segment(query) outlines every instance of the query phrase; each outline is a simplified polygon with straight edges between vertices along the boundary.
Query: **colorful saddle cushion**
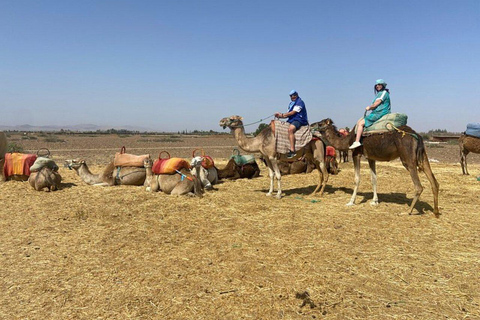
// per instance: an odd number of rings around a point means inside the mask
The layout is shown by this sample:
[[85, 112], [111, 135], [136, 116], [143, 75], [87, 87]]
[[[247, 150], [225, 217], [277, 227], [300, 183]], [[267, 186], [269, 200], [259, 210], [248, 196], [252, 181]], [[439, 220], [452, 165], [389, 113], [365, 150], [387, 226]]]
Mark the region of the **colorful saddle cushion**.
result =
[[336, 157], [336, 152], [335, 148], [331, 146], [327, 146], [326, 149], [326, 156], [329, 156]]
[[170, 158], [166, 159], [156, 159], [152, 167], [152, 172], [155, 174], [171, 174], [176, 173], [177, 170], [179, 170], [183, 168], [190, 169], [191, 167], [189, 162], [184, 159], [180, 158]]
[[4, 174], [5, 178], [16, 175], [22, 175], [29, 176], [31, 172], [30, 168], [35, 162], [37, 155], [33, 154], [11, 153], [6, 153], [5, 155]]

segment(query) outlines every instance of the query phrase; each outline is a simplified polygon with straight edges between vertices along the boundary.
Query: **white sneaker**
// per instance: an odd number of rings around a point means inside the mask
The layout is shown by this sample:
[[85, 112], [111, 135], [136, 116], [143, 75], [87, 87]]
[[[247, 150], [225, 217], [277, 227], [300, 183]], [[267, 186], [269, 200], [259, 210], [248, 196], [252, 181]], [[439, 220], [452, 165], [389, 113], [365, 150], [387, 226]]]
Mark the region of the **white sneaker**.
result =
[[350, 149], [354, 149], [361, 146], [362, 144], [359, 142], [355, 141], [349, 148]]

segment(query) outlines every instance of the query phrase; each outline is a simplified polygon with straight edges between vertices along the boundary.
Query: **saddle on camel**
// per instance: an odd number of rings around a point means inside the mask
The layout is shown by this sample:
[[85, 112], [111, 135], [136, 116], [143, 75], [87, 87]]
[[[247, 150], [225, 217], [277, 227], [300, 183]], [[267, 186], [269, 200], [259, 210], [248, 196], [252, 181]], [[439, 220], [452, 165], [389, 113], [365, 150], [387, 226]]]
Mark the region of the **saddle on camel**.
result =
[[[403, 114], [397, 114], [388, 114], [378, 120], [369, 130], [365, 130], [362, 135], [362, 142], [360, 146], [352, 150], [355, 173], [355, 187], [348, 206], [354, 205], [360, 182], [360, 161], [362, 154], [366, 157], [370, 166], [373, 194], [372, 205], [378, 205], [377, 184], [376, 161], [390, 161], [400, 158], [403, 165], [409, 172], [415, 188], [414, 196], [407, 213], [412, 214], [414, 208], [423, 190], [423, 188], [418, 175], [418, 171], [423, 171], [430, 183], [434, 199], [433, 212], [437, 218], [440, 214], [438, 204], [439, 185], [431, 169], [423, 141], [422, 137], [416, 133], [413, 129], [406, 125], [407, 116]], [[316, 134], [320, 135], [336, 148], [341, 150], [346, 148], [352, 144], [355, 140], [356, 130], [352, 130], [347, 136], [342, 136], [339, 132], [331, 119], [325, 119], [317, 123], [311, 125]]]
[[[191, 168], [190, 164], [187, 160], [180, 158], [171, 158], [169, 153], [166, 151], [162, 151], [159, 155], [158, 160], [157, 158], [153, 164], [152, 169], [153, 174], [174, 174], [176, 173], [182, 175], [182, 180], [185, 178], [192, 180], [191, 178], [183, 174], [180, 170], [185, 169], [190, 170]], [[169, 158], [161, 158], [164, 152]]]
[[[274, 179], [277, 179], [278, 190], [275, 196], [280, 199], [282, 197], [281, 178], [281, 173], [278, 164], [282, 152], [285, 159], [285, 151], [279, 152], [277, 145], [281, 148], [277, 141], [277, 137], [279, 136], [274, 127], [286, 126], [278, 122], [272, 122], [271, 125], [265, 128], [253, 138], [246, 136], [242, 116], [234, 115], [220, 120], [219, 125], [224, 128], [229, 128], [240, 148], [245, 151], [251, 153], [259, 152], [265, 160], [269, 170], [270, 186], [267, 196], [271, 196], [274, 188]], [[297, 153], [296, 157], [301, 157], [303, 153], [308, 158], [309, 162], [314, 164], [319, 171], [319, 181], [313, 193], [319, 192], [322, 195], [328, 180], [328, 174], [325, 164], [325, 147], [323, 143], [320, 139], [314, 140], [311, 139], [311, 133], [309, 139], [301, 138], [302, 133], [309, 135], [309, 133], [298, 129], [297, 146], [298, 149], [303, 148], [302, 153]]]

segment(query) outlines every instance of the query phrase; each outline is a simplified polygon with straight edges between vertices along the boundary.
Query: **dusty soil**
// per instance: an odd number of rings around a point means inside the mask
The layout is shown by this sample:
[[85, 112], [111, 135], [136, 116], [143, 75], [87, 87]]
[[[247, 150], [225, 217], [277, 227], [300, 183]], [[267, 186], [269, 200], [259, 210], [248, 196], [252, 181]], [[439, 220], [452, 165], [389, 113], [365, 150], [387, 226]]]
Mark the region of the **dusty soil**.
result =
[[[432, 214], [433, 196], [425, 175], [421, 176], [424, 191], [416, 209], [424, 214], [403, 216], [412, 198], [413, 185], [407, 172], [398, 161], [378, 164], [379, 206], [369, 205], [372, 194], [367, 163], [362, 164], [362, 182], [355, 207], [345, 207], [353, 191], [353, 170], [351, 162], [341, 164], [341, 173], [330, 177], [324, 196], [309, 196], [317, 183], [318, 173], [284, 176], [282, 180], [284, 196], [280, 201], [265, 196], [270, 181], [261, 162], [262, 176], [251, 180], [225, 181], [201, 198], [177, 197], [147, 192], [141, 187], [91, 187], [82, 182], [74, 172], [62, 167], [63, 189], [50, 193], [34, 191], [26, 182], [9, 181], [0, 185], [0, 290], [0, 319], [351, 319], [480, 319], [480, 210], [479, 191], [480, 155], [468, 155], [470, 176], [461, 175], [457, 145], [426, 147], [433, 170], [440, 185], [440, 219]], [[163, 137], [119, 136], [85, 137], [57, 135], [57, 139], [65, 142], [45, 142], [43, 137], [28, 140], [13, 136], [9, 137], [29, 150], [47, 147], [58, 164], [69, 158], [84, 158], [90, 163], [92, 171], [98, 172], [121, 146], [125, 145], [130, 153], [155, 155], [164, 149], [173, 156], [190, 157], [193, 148], [202, 148], [222, 167], [236, 144], [230, 136], [188, 138], [182, 137], [173, 142], [161, 141]]]

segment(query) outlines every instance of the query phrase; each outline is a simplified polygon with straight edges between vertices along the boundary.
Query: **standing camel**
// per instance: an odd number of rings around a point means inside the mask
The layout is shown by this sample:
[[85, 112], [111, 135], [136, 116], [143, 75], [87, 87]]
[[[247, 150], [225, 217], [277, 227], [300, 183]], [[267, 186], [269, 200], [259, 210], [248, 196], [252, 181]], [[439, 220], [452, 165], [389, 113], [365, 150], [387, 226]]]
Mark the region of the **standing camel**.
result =
[[[263, 130], [255, 138], [247, 138], [245, 134], [242, 117], [238, 116], [231, 116], [220, 120], [220, 126], [224, 128], [230, 128], [240, 148], [247, 152], [253, 153], [260, 152], [265, 160], [269, 170], [270, 186], [267, 196], [271, 196], [274, 188], [274, 178], [277, 178], [278, 190], [276, 196], [279, 200], [282, 196], [281, 183], [281, 173], [278, 164], [279, 156], [276, 150], [276, 143], [274, 133], [270, 125]], [[316, 188], [312, 194], [317, 193], [320, 189], [320, 195], [323, 194], [328, 178], [328, 174], [325, 163], [325, 149], [322, 140], [311, 140], [305, 147], [305, 154], [311, 163], [314, 163], [316, 168], [319, 169], [319, 180]]]
[[467, 160], [466, 160], [468, 153], [472, 152], [475, 153], [480, 153], [480, 138], [464, 134], [462, 134], [459, 139], [460, 155], [460, 162], [462, 167], [462, 171], [464, 175], [469, 175], [467, 168]]
[[[355, 200], [360, 182], [360, 161], [362, 154], [367, 158], [371, 172], [371, 177], [373, 189], [373, 196], [372, 205], [378, 205], [376, 166], [376, 161], [390, 161], [399, 158], [404, 166], [409, 172], [416, 190], [413, 200], [410, 206], [408, 214], [412, 214], [413, 209], [419, 198], [423, 190], [418, 174], [418, 170], [423, 171], [426, 175], [431, 185], [434, 198], [434, 207], [433, 212], [437, 218], [439, 216], [438, 199], [439, 185], [431, 169], [421, 136], [416, 134], [414, 130], [407, 126], [401, 126], [398, 131], [390, 131], [380, 134], [374, 134], [363, 137], [362, 146], [353, 150], [353, 159], [355, 171], [355, 187], [350, 201], [347, 205], [351, 206], [355, 204]], [[347, 136], [343, 136], [338, 132], [331, 119], [325, 119], [311, 126], [320, 132], [322, 136], [330, 142], [336, 149], [344, 149], [350, 145], [355, 139], [355, 130], [352, 130]]]

